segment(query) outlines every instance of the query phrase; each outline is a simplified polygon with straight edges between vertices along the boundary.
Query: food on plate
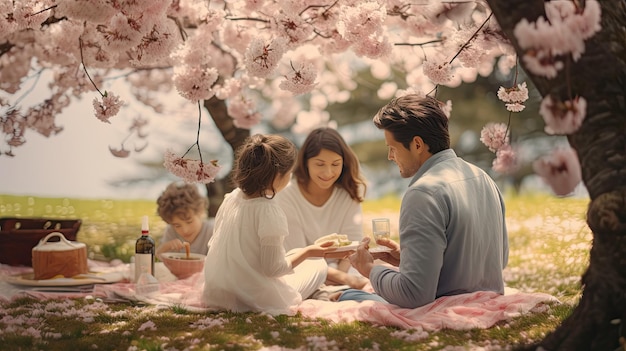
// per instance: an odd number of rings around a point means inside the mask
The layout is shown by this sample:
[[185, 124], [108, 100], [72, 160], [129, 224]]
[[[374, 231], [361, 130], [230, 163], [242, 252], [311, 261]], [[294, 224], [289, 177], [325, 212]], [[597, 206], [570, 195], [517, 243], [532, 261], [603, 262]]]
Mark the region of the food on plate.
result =
[[352, 242], [352, 241], [348, 239], [347, 235], [343, 234], [333, 233], [332, 234], [326, 235], [319, 238], [313, 242], [317, 245], [330, 241], [334, 242], [333, 243], [332, 247], [340, 247], [347, 246], [353, 243]]

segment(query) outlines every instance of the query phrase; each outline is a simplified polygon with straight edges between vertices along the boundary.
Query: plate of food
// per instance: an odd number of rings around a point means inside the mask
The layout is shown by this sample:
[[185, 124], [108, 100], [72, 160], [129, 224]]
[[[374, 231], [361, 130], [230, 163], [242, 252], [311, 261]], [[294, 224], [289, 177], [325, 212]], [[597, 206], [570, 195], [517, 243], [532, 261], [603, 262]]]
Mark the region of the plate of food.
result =
[[87, 274], [80, 274], [70, 278], [66, 278], [62, 276], [49, 279], [34, 280], [34, 273], [28, 273], [8, 276], [4, 277], [5, 281], [12, 284], [26, 286], [43, 287], [41, 286], [50, 287], [58, 287], [75, 286], [95, 284], [104, 284], [117, 282], [123, 279], [122, 274], [118, 272], [104, 273], [91, 272]]
[[323, 236], [317, 239], [314, 243], [318, 245], [331, 241], [334, 245], [330, 246], [337, 249], [332, 252], [352, 251], [356, 250], [360, 243], [359, 241], [352, 241], [344, 234], [333, 233], [328, 235]]

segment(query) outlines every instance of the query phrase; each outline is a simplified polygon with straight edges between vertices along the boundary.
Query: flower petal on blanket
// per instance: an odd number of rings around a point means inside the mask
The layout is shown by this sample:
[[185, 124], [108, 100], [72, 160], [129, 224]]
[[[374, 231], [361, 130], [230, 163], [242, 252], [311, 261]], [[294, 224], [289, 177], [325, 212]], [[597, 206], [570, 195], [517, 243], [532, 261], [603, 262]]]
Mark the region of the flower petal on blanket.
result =
[[[393, 326], [406, 329], [422, 328], [427, 331], [435, 331], [443, 329], [467, 330], [474, 328], [488, 328], [500, 321], [507, 320], [530, 312], [546, 310], [546, 303], [559, 302], [556, 298], [548, 294], [515, 292], [511, 293], [507, 290], [506, 294], [502, 295], [492, 292], [480, 292], [442, 297], [427, 305], [413, 309], [405, 309], [394, 305], [371, 301], [358, 302], [354, 301], [333, 302], [317, 300], [306, 300], [292, 309], [294, 313], [301, 312], [303, 316], [314, 318], [322, 318], [335, 322], [346, 322], [361, 321], [376, 325]], [[104, 299], [105, 301], [138, 300], [158, 305], [178, 306], [186, 308], [191, 311], [207, 311], [200, 299], [204, 283], [204, 275], [199, 273], [183, 280], [167, 281], [167, 279], [160, 280], [160, 291], [146, 298], [136, 295], [134, 283], [96, 284], [91, 293], [78, 293], [72, 292], [56, 293], [37, 291], [22, 288], [0, 281], [0, 299], [7, 301], [24, 294], [41, 299], [67, 297], [78, 297], [90, 295]], [[0, 265], [0, 276], [19, 273], [15, 267]], [[368, 283], [367, 290], [373, 291]]]
[[494, 292], [477, 292], [465, 294], [442, 297], [430, 304], [414, 309], [401, 308], [394, 305], [371, 301], [358, 302], [354, 301], [331, 302], [316, 300], [305, 300], [296, 309], [304, 316], [312, 318], [322, 318], [337, 322], [363, 321], [378, 325], [393, 326], [407, 329], [419, 327], [429, 331], [436, 331], [444, 329], [466, 330], [476, 328], [489, 328], [499, 321], [511, 319], [525, 313], [532, 312], [537, 306], [550, 302], [559, 302], [556, 298], [550, 295], [541, 293], [527, 293], [519, 292], [508, 295], [501, 295]]

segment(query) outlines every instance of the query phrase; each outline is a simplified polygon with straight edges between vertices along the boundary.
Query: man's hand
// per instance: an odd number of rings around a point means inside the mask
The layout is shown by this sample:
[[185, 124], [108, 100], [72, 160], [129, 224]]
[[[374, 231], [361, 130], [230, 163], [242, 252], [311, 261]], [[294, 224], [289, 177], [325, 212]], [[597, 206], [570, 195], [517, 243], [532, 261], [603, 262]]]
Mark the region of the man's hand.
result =
[[379, 259], [390, 264], [394, 266], [399, 266], [400, 262], [400, 245], [396, 242], [387, 238], [377, 239], [376, 243], [380, 246], [384, 246], [392, 250], [388, 251], [383, 251], [372, 254], [375, 259]]
[[355, 253], [349, 256], [350, 261], [352, 265], [359, 273], [365, 277], [369, 277], [369, 275], [374, 265], [373, 263], [374, 259], [372, 255], [369, 252], [369, 246], [370, 238], [365, 236], [362, 240]]

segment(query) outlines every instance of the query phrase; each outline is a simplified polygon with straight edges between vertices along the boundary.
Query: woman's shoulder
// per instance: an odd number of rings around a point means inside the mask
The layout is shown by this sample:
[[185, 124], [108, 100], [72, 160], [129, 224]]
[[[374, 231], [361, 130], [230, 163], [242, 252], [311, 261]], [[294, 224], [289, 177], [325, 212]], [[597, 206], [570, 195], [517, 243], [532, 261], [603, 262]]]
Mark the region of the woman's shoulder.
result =
[[333, 193], [330, 198], [334, 198], [337, 201], [347, 201], [356, 202], [351, 197], [347, 190], [340, 186], [335, 186]]
[[298, 185], [296, 181], [292, 180], [285, 188], [276, 194], [275, 198], [279, 203], [284, 204], [294, 203], [299, 201], [303, 197], [301, 193]]

